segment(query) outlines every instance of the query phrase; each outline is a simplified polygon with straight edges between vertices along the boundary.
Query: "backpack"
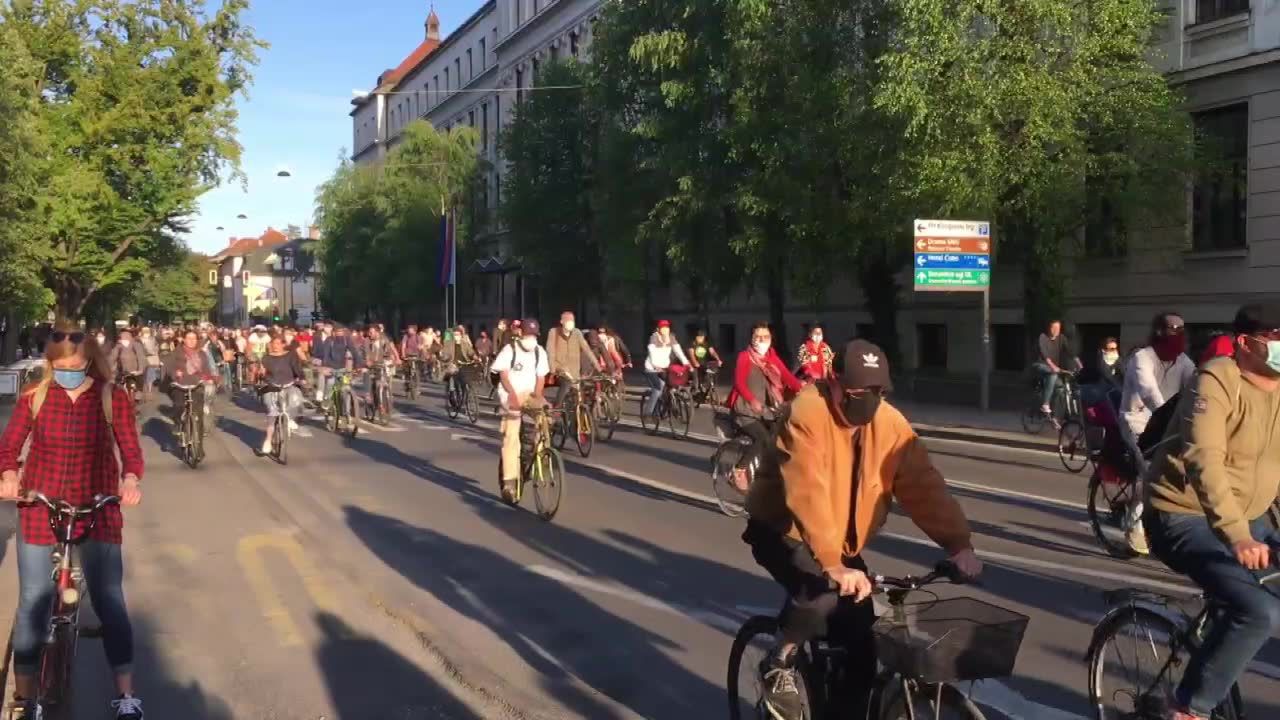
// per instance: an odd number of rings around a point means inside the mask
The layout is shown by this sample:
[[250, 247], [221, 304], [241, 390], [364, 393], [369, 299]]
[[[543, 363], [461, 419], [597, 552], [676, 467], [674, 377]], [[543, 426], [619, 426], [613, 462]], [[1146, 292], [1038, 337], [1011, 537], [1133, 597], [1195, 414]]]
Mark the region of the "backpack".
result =
[[[113, 406], [112, 401], [114, 386], [109, 382], [105, 384], [100, 395], [104, 417], [108, 426], [113, 425]], [[36, 387], [32, 394], [31, 407], [32, 423], [37, 417], [47, 396], [49, 385], [42, 383]]]

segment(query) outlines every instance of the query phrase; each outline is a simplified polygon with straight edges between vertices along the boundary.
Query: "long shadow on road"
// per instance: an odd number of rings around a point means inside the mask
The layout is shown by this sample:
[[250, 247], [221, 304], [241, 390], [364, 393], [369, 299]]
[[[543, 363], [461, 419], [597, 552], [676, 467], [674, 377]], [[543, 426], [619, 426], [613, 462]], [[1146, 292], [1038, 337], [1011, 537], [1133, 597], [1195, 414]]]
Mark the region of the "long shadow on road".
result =
[[[723, 691], [675, 663], [667, 654], [681, 650], [678, 644], [610, 612], [561, 583], [513, 562], [503, 554], [383, 515], [347, 505], [345, 510], [349, 527], [382, 560], [443, 603], [502, 637], [524, 662], [539, 675], [546, 692], [564, 702], [579, 717], [605, 720], [619, 715], [594, 695], [600, 692], [646, 717], [677, 718], [706, 717], [706, 709], [723, 703]], [[580, 535], [578, 541], [586, 546], [597, 542]], [[584, 688], [574, 680], [575, 675], [591, 688]], [[507, 513], [511, 517], [529, 519], [522, 515]]]

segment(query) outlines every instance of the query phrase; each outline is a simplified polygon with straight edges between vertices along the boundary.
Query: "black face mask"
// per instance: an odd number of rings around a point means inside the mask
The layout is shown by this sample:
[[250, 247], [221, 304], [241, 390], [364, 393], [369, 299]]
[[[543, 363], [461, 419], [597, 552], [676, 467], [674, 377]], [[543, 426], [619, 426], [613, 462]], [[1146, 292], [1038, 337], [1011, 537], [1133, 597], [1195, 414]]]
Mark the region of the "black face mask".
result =
[[860, 426], [868, 424], [874, 416], [881, 401], [880, 395], [875, 393], [868, 393], [855, 397], [844, 395], [841, 407], [842, 412], [847, 422], [855, 426]]

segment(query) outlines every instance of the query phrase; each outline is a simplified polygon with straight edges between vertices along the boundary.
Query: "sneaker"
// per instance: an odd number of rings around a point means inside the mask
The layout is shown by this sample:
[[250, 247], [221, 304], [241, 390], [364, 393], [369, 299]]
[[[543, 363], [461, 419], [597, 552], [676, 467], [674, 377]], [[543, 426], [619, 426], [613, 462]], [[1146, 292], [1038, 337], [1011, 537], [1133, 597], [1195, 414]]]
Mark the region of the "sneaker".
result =
[[261, 448], [261, 455], [268, 455], [271, 453], [272, 447], [271, 443], [268, 441], [263, 444]]
[[115, 716], [117, 720], [143, 720], [144, 716], [142, 708], [142, 703], [140, 699], [129, 695], [125, 695], [111, 701], [110, 705], [116, 712]]
[[749, 482], [747, 468], [735, 467], [733, 470], [733, 485], [741, 494], [746, 495], [749, 489]]
[[299, 425], [291, 417], [288, 422], [288, 427], [291, 432], [297, 432], [299, 429]]
[[508, 503], [514, 503], [515, 499], [514, 489], [509, 481], [502, 481], [500, 484], [500, 492], [503, 500]]
[[796, 679], [797, 670], [784, 660], [773, 658], [762, 664], [762, 672], [765, 706], [773, 720], [803, 720], [804, 710]]
[[1144, 528], [1141, 522], [1136, 523], [1126, 531], [1126, 541], [1131, 550], [1141, 555], [1149, 555], [1150, 551]]
[[1051, 415], [1052, 411], [1049, 405], [1045, 404], [1040, 407], [1041, 412], [1046, 415]]

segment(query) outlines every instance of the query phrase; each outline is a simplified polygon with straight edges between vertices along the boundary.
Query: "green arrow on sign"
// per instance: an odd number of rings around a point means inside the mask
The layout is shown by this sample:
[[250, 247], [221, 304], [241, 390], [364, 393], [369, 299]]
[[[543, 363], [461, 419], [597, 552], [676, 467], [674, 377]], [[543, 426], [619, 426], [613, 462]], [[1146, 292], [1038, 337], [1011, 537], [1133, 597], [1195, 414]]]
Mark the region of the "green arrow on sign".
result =
[[920, 272], [917, 276], [917, 281], [923, 283], [928, 279], [928, 275], [924, 272]]
[[989, 283], [989, 273], [985, 272], [981, 272], [983, 273], [979, 273], [979, 281], [982, 283]]

